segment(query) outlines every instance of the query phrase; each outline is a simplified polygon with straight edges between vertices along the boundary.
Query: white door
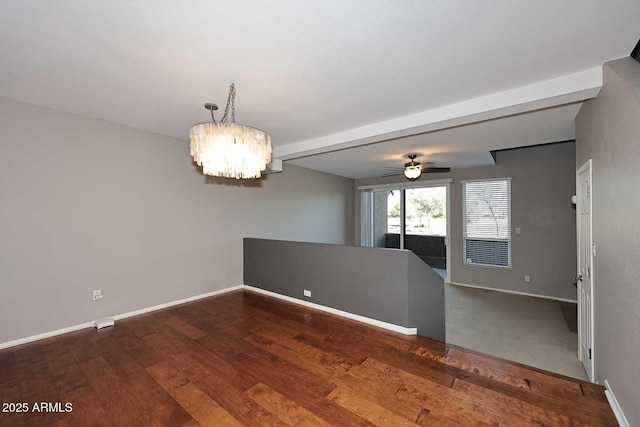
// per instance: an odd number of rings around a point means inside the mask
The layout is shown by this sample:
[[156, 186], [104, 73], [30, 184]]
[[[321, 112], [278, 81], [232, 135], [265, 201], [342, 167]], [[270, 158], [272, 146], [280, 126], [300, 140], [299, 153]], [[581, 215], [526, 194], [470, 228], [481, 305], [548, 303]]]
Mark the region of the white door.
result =
[[593, 309], [593, 265], [594, 247], [592, 239], [593, 222], [592, 215], [592, 161], [590, 160], [577, 171], [577, 273], [578, 295], [578, 327], [579, 343], [578, 356], [584, 366], [590, 381], [594, 382], [594, 359], [593, 336], [594, 332]]

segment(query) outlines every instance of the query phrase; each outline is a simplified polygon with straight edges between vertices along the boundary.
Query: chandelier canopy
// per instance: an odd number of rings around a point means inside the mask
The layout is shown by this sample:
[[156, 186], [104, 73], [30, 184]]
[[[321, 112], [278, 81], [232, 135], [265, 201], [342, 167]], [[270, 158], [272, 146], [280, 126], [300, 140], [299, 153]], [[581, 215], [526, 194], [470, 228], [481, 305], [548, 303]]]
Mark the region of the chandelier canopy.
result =
[[[270, 136], [264, 131], [248, 126], [235, 123], [235, 87], [233, 82], [230, 87], [227, 103], [222, 120], [216, 123], [213, 112], [219, 108], [216, 104], [210, 103], [205, 104], [205, 108], [211, 111], [212, 122], [201, 123], [193, 126], [190, 131], [190, 147], [191, 155], [198, 166], [202, 166], [204, 175], [241, 179], [259, 178], [271, 160], [272, 149]], [[231, 122], [228, 121], [229, 112], [231, 109]]]

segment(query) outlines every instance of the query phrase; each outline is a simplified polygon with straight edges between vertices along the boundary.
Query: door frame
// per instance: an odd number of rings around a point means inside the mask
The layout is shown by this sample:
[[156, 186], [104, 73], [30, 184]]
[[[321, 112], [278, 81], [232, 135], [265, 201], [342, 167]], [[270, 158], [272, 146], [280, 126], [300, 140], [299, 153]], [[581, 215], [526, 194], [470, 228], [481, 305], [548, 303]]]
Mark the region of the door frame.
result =
[[[442, 187], [446, 187], [446, 202], [447, 236], [445, 237], [446, 255], [446, 269], [447, 273], [444, 282], [451, 283], [451, 270], [452, 266], [451, 257], [451, 188], [452, 178], [425, 180], [407, 182], [382, 184], [364, 185], [356, 188], [364, 195], [366, 190], [401, 190], [401, 204], [405, 204], [404, 194], [403, 190], [411, 188]], [[361, 231], [360, 246], [369, 246], [371, 243], [369, 238], [373, 233], [373, 223], [372, 212], [373, 198], [366, 196], [361, 196]], [[404, 219], [401, 219], [400, 244], [400, 248], [404, 248]], [[367, 208], [364, 207], [365, 203], [369, 205]], [[404, 206], [400, 209], [404, 212]], [[368, 210], [368, 214], [365, 214], [365, 210]]]
[[[588, 173], [589, 187], [590, 194], [589, 199], [589, 232], [591, 239], [591, 244], [588, 252], [590, 260], [589, 265], [591, 266], [590, 283], [590, 302], [589, 306], [590, 314], [590, 327], [591, 357], [590, 361], [591, 373], [585, 368], [590, 381], [595, 383], [595, 356], [596, 358], [595, 343], [594, 300], [594, 277], [595, 279], [593, 260], [594, 256], [593, 231], [593, 164], [592, 159], [588, 159], [576, 172], [576, 228], [577, 250], [576, 277], [580, 276], [581, 258], [580, 247], [582, 240], [580, 222], [580, 216], [583, 208], [580, 193], [580, 177], [584, 172]], [[583, 338], [582, 327], [582, 292], [583, 281], [577, 279], [578, 321], [578, 359], [584, 364], [581, 351]]]

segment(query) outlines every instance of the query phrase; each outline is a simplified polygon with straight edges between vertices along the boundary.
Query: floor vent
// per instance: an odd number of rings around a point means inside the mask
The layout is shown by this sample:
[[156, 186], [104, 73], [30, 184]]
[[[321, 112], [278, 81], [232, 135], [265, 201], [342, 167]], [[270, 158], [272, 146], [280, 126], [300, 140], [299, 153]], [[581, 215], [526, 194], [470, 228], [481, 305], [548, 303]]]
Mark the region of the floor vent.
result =
[[96, 321], [94, 325], [95, 325], [96, 329], [100, 329], [114, 326], [115, 323], [113, 318], [104, 318], [106, 319], [101, 319]]

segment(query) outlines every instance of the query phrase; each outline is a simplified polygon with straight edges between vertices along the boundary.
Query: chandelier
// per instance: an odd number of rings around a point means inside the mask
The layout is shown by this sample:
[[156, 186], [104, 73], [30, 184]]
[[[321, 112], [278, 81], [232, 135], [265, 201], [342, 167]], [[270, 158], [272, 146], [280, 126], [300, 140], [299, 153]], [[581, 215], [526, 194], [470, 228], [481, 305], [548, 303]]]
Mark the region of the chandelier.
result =
[[420, 177], [422, 173], [420, 163], [413, 160], [418, 156], [415, 154], [407, 155], [411, 162], [405, 163], [404, 173], [403, 171], [405, 177], [410, 180], [413, 181]]
[[[211, 103], [206, 103], [205, 108], [211, 112], [212, 122], [201, 123], [193, 126], [190, 131], [190, 153], [197, 165], [202, 167], [204, 175], [241, 179], [259, 178], [271, 160], [272, 149], [269, 135], [264, 131], [248, 126], [235, 123], [235, 99], [236, 91], [233, 82], [230, 87], [226, 107], [221, 122], [216, 122], [213, 112], [218, 110], [218, 105]], [[228, 121], [230, 110], [231, 122]]]

